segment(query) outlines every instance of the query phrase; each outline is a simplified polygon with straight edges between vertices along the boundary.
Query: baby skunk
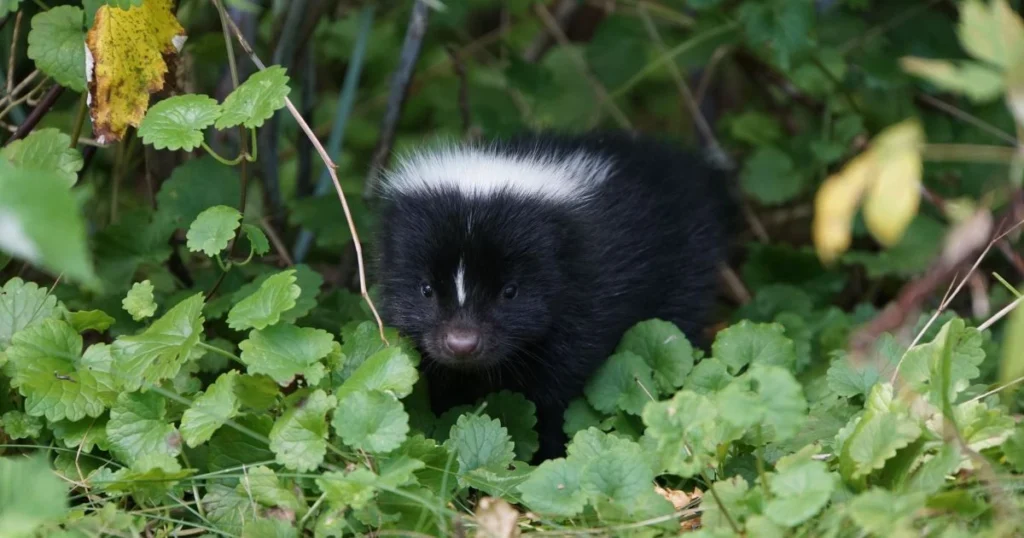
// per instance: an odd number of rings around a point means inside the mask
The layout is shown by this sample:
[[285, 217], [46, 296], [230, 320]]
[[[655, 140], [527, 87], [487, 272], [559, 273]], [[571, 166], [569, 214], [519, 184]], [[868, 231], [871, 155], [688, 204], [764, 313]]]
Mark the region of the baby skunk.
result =
[[655, 317], [674, 322], [696, 344], [714, 304], [717, 266], [725, 255], [730, 207], [726, 175], [699, 157], [647, 138], [605, 133], [574, 136], [544, 133], [523, 135], [510, 140], [422, 151], [406, 158], [384, 177], [377, 259], [383, 318], [419, 345], [435, 413], [457, 405], [473, 403], [490, 392], [505, 389], [521, 393], [537, 405], [540, 445], [536, 461], [564, 455], [563, 415], [569, 401], [581, 395], [585, 382], [614, 350], [626, 329], [641, 321]]

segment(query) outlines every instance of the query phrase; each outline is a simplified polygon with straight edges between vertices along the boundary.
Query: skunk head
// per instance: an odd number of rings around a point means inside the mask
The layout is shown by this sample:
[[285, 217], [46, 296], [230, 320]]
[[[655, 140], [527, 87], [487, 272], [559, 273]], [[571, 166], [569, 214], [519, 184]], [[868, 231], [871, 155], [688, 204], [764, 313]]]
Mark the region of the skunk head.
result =
[[385, 214], [378, 267], [385, 321], [416, 341], [428, 358], [446, 366], [463, 369], [487, 368], [519, 353], [524, 353], [547, 333], [558, 311], [559, 299], [568, 277], [559, 261], [569, 246], [563, 242], [564, 230], [553, 208], [502, 195], [485, 201], [467, 200], [449, 191], [405, 198], [392, 205]]
[[584, 154], [553, 154], [535, 146], [530, 153], [502, 154], [496, 150], [460, 149], [421, 154], [403, 162], [387, 181], [384, 196], [388, 202], [383, 211], [378, 242], [377, 271], [385, 321], [413, 339], [428, 359], [454, 369], [486, 369], [514, 357], [530, 356], [532, 348], [554, 327], [569, 292], [575, 249], [580, 248], [567, 211], [585, 197], [589, 187], [602, 179], [606, 166]]

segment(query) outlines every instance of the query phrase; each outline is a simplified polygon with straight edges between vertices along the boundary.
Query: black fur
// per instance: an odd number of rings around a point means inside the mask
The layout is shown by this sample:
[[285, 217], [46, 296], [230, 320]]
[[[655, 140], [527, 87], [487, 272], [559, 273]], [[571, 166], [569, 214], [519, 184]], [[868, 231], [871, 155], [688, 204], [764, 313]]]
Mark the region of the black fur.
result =
[[[475, 401], [490, 392], [503, 389], [521, 392], [537, 405], [541, 445], [536, 460], [564, 455], [563, 414], [568, 401], [581, 395], [586, 380], [614, 350], [625, 330], [640, 321], [656, 317], [673, 322], [697, 345], [714, 304], [717, 266], [725, 256], [732, 207], [725, 174], [694, 155], [645, 137], [606, 133], [577, 136], [533, 134], [494, 143], [501, 153], [563, 155], [582, 148], [613, 161], [613, 171], [589, 201], [578, 204], [555, 203], [505, 194], [485, 199], [468, 200], [454, 191], [392, 196], [383, 208], [377, 258], [384, 320], [414, 340], [421, 349], [434, 412]], [[466, 360], [454, 360], [444, 349], [443, 333], [451, 324], [477, 326], [482, 336], [479, 353]], [[467, 302], [459, 308], [452, 278], [461, 256], [466, 266]], [[518, 295], [509, 301], [501, 293], [510, 282], [518, 284]], [[424, 280], [433, 286], [433, 296], [427, 299], [420, 291]], [[472, 211], [472, 232], [464, 225]]]

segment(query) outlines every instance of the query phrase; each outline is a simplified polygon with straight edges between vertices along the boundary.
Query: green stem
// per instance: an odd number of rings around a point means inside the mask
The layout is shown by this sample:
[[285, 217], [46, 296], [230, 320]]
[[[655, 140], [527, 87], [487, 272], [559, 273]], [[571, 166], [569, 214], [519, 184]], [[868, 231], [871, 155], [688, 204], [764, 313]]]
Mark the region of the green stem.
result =
[[757, 428], [757, 437], [759, 446], [755, 452], [756, 460], [756, 466], [764, 496], [766, 501], [771, 498], [770, 490], [768, 484], [766, 472], [763, 455], [764, 449], [762, 438], [762, 431], [760, 425]]
[[228, 166], [232, 166], [236, 165], [241, 162], [244, 157], [244, 152], [240, 153], [236, 158], [229, 160], [225, 158], [220, 155], [209, 146], [204, 139], [201, 143], [201, 147], [206, 151], [213, 157], [220, 162]]
[[70, 148], [76, 148], [78, 144], [84, 125], [87, 112], [88, 90], [82, 94], [79, 104], [72, 134]]
[[258, 155], [257, 130], [254, 128], [250, 129], [251, 137], [251, 150], [248, 155], [246, 159], [250, 162], [256, 162]]
[[[258, 433], [229, 419], [225, 421], [225, 425], [251, 438], [269, 446], [270, 442], [269, 438]], [[193, 402], [175, 393], [162, 388], [160, 386], [151, 384], [148, 388], [154, 392], [166, 398], [186, 406], [191, 407]], [[201, 348], [204, 345], [200, 343]]]
[[711, 493], [722, 514], [725, 518], [734, 532], [739, 535], [742, 534], [739, 527], [728, 511], [724, 503], [719, 496], [707, 474], [705, 470], [701, 470], [701, 474], [706, 484], [708, 489]]
[[326, 498], [326, 493], [322, 493], [319, 497], [309, 509], [305, 515], [301, 518], [297, 526], [299, 530], [303, 529], [306, 522], [316, 511]]
[[1006, 164], [1010, 163], [1019, 151], [1017, 147], [1011, 147], [971, 144], [924, 144], [922, 148], [923, 157], [930, 161], [994, 162]]
[[237, 362], [244, 365], [245, 364], [240, 358], [240, 357], [228, 351], [212, 345], [208, 344], [204, 342], [199, 342], [198, 347], [213, 353], [221, 355]]

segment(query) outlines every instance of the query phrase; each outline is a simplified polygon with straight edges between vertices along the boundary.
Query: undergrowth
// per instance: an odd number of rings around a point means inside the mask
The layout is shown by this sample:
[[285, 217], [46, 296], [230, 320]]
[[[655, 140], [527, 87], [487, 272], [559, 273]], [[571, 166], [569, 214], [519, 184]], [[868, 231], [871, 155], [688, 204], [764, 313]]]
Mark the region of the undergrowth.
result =
[[[272, 4], [258, 17], [247, 2], [140, 0], [47, 3], [0, 0], [5, 39], [11, 60], [0, 116], [12, 133], [0, 156], [0, 536], [223, 536], [227, 537], [608, 535], [613, 536], [1015, 536], [1024, 525], [1024, 440], [1018, 384], [1024, 371], [1024, 310], [1002, 264], [981, 270], [999, 251], [1013, 270], [1020, 246], [1012, 232], [1021, 191], [1016, 141], [1000, 127], [1014, 122], [1024, 25], [1003, 0], [960, 2], [953, 14], [908, 3], [747, 1], [625, 2], [573, 43], [543, 2], [510, 2], [501, 13], [511, 20], [494, 55], [479, 35], [454, 54], [443, 50], [495, 7], [487, 2], [417, 2], [414, 7], [342, 6], [326, 19], [302, 2]], [[735, 301], [703, 351], [667, 321], [645, 320], [632, 327], [565, 416], [568, 456], [530, 466], [538, 441], [534, 405], [519, 394], [503, 392], [437, 417], [430, 412], [414, 345], [377, 321], [353, 232], [373, 229], [372, 186], [391, 111], [403, 110], [398, 146], [420, 142], [427, 132], [471, 137], [542, 126], [567, 128], [611, 124], [679, 132], [693, 101], [682, 71], [721, 61], [755, 74], [752, 86], [775, 83], [714, 123], [727, 148], [744, 159], [739, 176], [749, 211], [744, 254], [729, 275]], [[402, 28], [429, 4], [431, 22], [416, 90], [402, 87]], [[946, 106], [972, 127], [962, 132], [932, 110], [906, 120], [913, 99], [937, 103], [938, 90], [968, 97], [973, 113]], [[318, 102], [317, 67], [343, 64], [347, 72], [334, 109]], [[775, 209], [792, 210], [803, 234], [773, 242], [767, 231]], [[513, 56], [546, 27], [558, 44], [543, 59]], [[902, 67], [927, 81], [925, 94], [898, 68], [899, 56], [957, 57], [956, 62], [904, 58]], [[357, 91], [384, 96], [412, 92], [407, 104], [373, 96], [356, 103]], [[994, 133], [1015, 145], [990, 147], [974, 139]], [[466, 72], [470, 45], [485, 50]], [[199, 41], [178, 51], [185, 28]], [[440, 61], [453, 72], [429, 83]], [[893, 20], [918, 22], [905, 35]], [[944, 161], [922, 173], [922, 159]], [[384, 105], [384, 126], [372, 128]]]

